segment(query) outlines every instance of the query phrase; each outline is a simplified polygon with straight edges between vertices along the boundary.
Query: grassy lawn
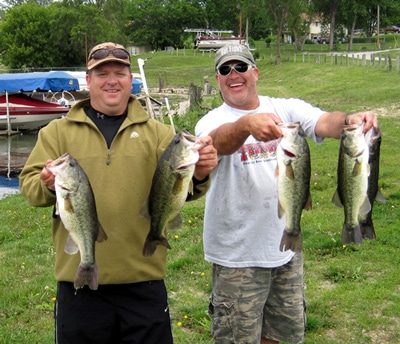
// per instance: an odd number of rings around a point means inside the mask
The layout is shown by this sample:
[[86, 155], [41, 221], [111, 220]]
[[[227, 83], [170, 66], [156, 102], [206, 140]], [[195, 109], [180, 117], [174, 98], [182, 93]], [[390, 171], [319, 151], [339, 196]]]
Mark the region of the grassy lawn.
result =
[[[399, 75], [384, 68], [308, 63], [299, 59], [275, 66], [264, 52], [258, 63], [260, 70], [259, 93], [279, 97], [301, 97], [327, 110], [339, 109], [351, 112], [372, 109], [378, 114], [382, 133], [380, 187], [387, 200], [386, 204], [375, 204], [373, 217], [377, 236], [376, 241], [365, 241], [359, 246], [342, 246], [340, 236], [343, 220], [343, 211], [332, 204], [331, 199], [336, 188], [336, 171], [339, 140], [328, 140], [322, 145], [310, 143], [312, 167], [311, 191], [313, 202], [313, 209], [303, 213], [302, 226], [304, 237], [304, 248], [307, 315], [306, 343], [400, 343], [400, 222], [399, 218], [400, 188], [398, 176], [400, 136], [398, 128], [400, 124]], [[51, 208], [31, 208], [19, 194], [0, 200], [0, 332], [1, 343], [53, 343], [53, 309], [56, 284], [53, 275], [54, 252], [51, 242]], [[209, 331], [210, 319], [207, 314], [208, 300], [211, 289], [211, 265], [204, 261], [202, 249], [202, 230], [204, 199], [185, 204], [183, 211], [184, 225], [182, 229], [168, 234], [172, 248], [169, 252], [167, 284], [169, 294], [174, 335], [177, 344], [192, 343], [212, 343]], [[150, 57], [145, 66], [149, 87], [157, 87], [160, 74], [172, 85], [187, 86], [191, 82], [202, 86], [205, 76], [215, 88], [213, 66], [214, 54], [178, 51], [175, 55], [161, 52], [141, 57]], [[204, 98], [209, 107], [218, 102], [218, 95], [212, 95]]]

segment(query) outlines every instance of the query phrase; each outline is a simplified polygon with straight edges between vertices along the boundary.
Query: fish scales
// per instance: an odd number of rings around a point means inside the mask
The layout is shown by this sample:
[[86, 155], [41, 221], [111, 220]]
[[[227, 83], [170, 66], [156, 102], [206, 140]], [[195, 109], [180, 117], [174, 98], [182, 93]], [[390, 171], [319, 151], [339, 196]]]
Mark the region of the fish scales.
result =
[[90, 289], [95, 290], [98, 288], [98, 276], [97, 265], [95, 259], [95, 241], [101, 242], [107, 240], [107, 236], [102, 227], [98, 219], [94, 195], [88, 177], [75, 158], [66, 153], [45, 167], [55, 175], [56, 212], [60, 217], [64, 227], [68, 230], [69, 234], [65, 247], [65, 252], [72, 255], [80, 252], [80, 263], [78, 267], [74, 282], [75, 290], [88, 285]]
[[344, 221], [341, 239], [343, 244], [361, 244], [363, 239], [359, 223], [359, 216], [366, 214], [370, 211], [371, 207], [367, 196], [369, 169], [368, 158], [369, 160], [369, 149], [363, 133], [364, 124], [352, 124], [343, 126], [339, 151], [338, 164], [337, 189], [332, 199], [333, 203], [340, 207], [344, 207]]
[[300, 223], [303, 209], [309, 210], [311, 207], [310, 182], [311, 168], [310, 154], [308, 144], [305, 137], [304, 132], [299, 122], [293, 122], [280, 124], [283, 136], [277, 148], [277, 167], [278, 189], [278, 215], [280, 219], [286, 214], [286, 223], [280, 245], [280, 250], [284, 251], [288, 250], [297, 251], [302, 251], [302, 239]]
[[150, 230], [145, 241], [143, 249], [143, 255], [148, 257], [153, 255], [158, 245], [162, 245], [169, 249], [172, 249], [165, 235], [167, 229], [179, 229], [182, 223], [180, 212], [187, 198], [188, 192], [193, 192], [192, 179], [195, 167], [199, 157], [198, 150], [208, 144], [202, 142], [193, 135], [182, 129], [173, 139], [161, 156], [158, 162], [153, 178], [150, 193], [148, 198], [144, 203], [140, 211], [142, 217], [150, 220]]

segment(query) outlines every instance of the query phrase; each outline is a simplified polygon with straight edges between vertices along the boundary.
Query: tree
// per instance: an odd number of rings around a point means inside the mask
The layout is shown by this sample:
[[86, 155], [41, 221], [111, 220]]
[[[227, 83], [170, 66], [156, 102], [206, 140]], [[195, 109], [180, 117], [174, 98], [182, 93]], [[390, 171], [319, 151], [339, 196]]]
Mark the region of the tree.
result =
[[0, 27], [0, 55], [2, 63], [12, 69], [28, 67], [36, 69], [50, 67], [70, 67], [85, 66], [87, 50], [99, 42], [110, 41], [115, 41], [127, 46], [129, 42], [127, 36], [123, 33], [126, 21], [125, 0], [106, 0], [97, 2], [73, 0], [65, 0], [61, 2], [55, 2], [48, 6], [41, 6], [34, 2], [30, 2], [8, 8]]
[[281, 41], [284, 29], [287, 28], [287, 24], [289, 16], [301, 16], [301, 7], [298, 6], [297, 0], [264, 0], [269, 10], [272, 14], [274, 21], [274, 27], [276, 31], [277, 39], [277, 55], [276, 64], [281, 64]]
[[1, 38], [2, 63], [11, 68], [33, 67], [36, 68], [53, 65], [55, 55], [51, 44], [49, 44], [50, 40], [50, 31], [48, 25], [50, 19], [48, 10], [44, 7], [40, 6], [35, 3], [31, 2], [18, 6], [16, 6], [8, 10], [4, 18], [1, 28]]

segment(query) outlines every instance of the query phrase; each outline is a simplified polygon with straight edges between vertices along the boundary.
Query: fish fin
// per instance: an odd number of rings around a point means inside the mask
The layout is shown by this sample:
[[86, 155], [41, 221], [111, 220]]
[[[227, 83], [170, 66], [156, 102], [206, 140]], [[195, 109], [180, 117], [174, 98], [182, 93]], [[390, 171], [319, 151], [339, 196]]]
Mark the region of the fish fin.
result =
[[182, 218], [180, 213], [178, 213], [172, 220], [168, 221], [168, 222], [166, 226], [167, 229], [172, 230], [181, 228], [182, 224], [183, 223]]
[[108, 238], [108, 237], [101, 224], [99, 222], [98, 224], [98, 232], [96, 240], [98, 242], [102, 242], [107, 240]]
[[311, 209], [312, 209], [312, 201], [311, 194], [309, 194], [307, 201], [304, 207], [305, 210], [307, 211]]
[[381, 191], [378, 189], [375, 199], [375, 201], [378, 201], [376, 202], [384, 204], [386, 203], [386, 199], [383, 195]]
[[140, 216], [145, 219], [150, 221], [151, 217], [149, 210], [149, 198], [147, 198], [142, 205], [140, 211]]
[[97, 290], [98, 288], [98, 274], [97, 267], [96, 263], [93, 264], [87, 267], [85, 267], [80, 264], [77, 271], [74, 282], [74, 288], [76, 289], [83, 288], [86, 284], [92, 290]]
[[280, 201], [278, 199], [278, 216], [280, 220], [283, 216], [284, 216], [285, 212], [282, 206], [281, 205]]
[[332, 198], [332, 201], [337, 207], [342, 208], [343, 206], [343, 205], [340, 198], [338, 190], [336, 190]]
[[288, 231], [285, 227], [285, 229], [282, 236], [280, 244], [280, 251], [284, 252], [285, 251], [289, 250], [289, 249], [295, 252], [301, 252], [302, 250], [302, 236], [301, 231]]
[[77, 253], [78, 253], [79, 249], [78, 245], [75, 242], [71, 236], [70, 234], [67, 239], [67, 241], [64, 250], [67, 254], [73, 255]]
[[148, 257], [152, 256], [154, 253], [158, 244], [162, 245], [169, 249], [171, 249], [171, 247], [168, 242], [168, 241], [165, 237], [161, 236], [162, 237], [155, 238], [149, 234], [146, 239], [143, 249], [143, 256]]
[[69, 213], [74, 213], [74, 211], [71, 201], [70, 197], [66, 197], [64, 200], [64, 210]]
[[363, 237], [362, 234], [360, 227], [357, 223], [357, 225], [353, 227], [349, 225], [345, 224], [343, 226], [341, 237], [342, 244], [355, 244], [359, 245], [362, 244]]
[[376, 236], [373, 224], [371, 219], [368, 223], [368, 221], [361, 220], [360, 223], [360, 228], [362, 235], [363, 238], [366, 239], [375, 240], [376, 238]]
[[193, 180], [192, 178], [189, 183], [188, 189], [188, 193], [192, 195], [193, 195], [194, 191], [194, 187]]
[[371, 205], [367, 196], [366, 196], [363, 203], [360, 208], [359, 210], [359, 214], [362, 215], [364, 215], [368, 213], [371, 209]]
[[286, 163], [286, 172], [285, 170], [286, 177], [293, 180], [294, 178], [294, 173], [293, 168], [291, 163], [290, 161], [287, 165]]
[[173, 194], [179, 194], [182, 190], [184, 183], [184, 178], [179, 176], [178, 176], [174, 184], [172, 191]]
[[59, 210], [58, 202], [57, 201], [54, 208], [54, 212], [53, 217], [55, 218], [60, 215]]
[[352, 174], [352, 176], [356, 176], [360, 175], [360, 174], [362, 171], [361, 166], [362, 168], [362, 163], [361, 163], [357, 161], [355, 161], [355, 163], [353, 167]]

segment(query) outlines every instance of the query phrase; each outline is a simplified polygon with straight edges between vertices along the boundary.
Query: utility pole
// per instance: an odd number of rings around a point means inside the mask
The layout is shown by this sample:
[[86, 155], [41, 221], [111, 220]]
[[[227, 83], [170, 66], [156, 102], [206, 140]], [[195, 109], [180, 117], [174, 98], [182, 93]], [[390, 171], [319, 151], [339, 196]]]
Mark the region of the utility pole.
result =
[[380, 40], [380, 7], [378, 3], [377, 8], [377, 33], [378, 47], [379, 51], [381, 49]]
[[242, 36], [242, 11], [240, 3], [239, 5], [238, 3], [237, 8], [240, 12], [239, 30], [239, 44], [241, 44]]

